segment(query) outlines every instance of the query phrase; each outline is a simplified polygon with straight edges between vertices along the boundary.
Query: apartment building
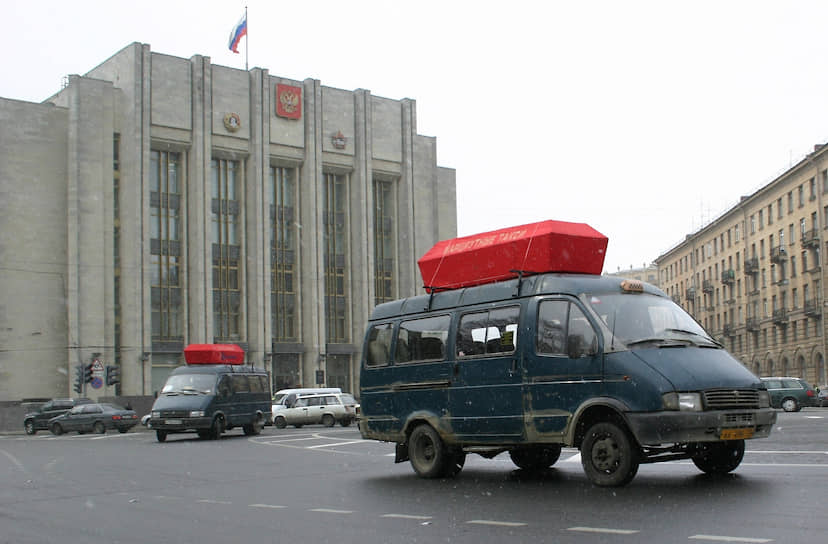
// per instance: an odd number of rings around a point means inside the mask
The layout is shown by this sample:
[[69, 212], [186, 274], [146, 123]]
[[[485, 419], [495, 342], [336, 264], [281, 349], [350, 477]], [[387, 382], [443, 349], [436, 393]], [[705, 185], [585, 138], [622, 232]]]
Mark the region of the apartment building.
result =
[[825, 285], [826, 273], [821, 250], [828, 239], [828, 146], [818, 145], [808, 156], [753, 194], [743, 197], [738, 204], [667, 252], [656, 258], [661, 288], [692, 315], [716, 338], [754, 373], [761, 376], [786, 375], [801, 377], [818, 386], [828, 383], [826, 374]]

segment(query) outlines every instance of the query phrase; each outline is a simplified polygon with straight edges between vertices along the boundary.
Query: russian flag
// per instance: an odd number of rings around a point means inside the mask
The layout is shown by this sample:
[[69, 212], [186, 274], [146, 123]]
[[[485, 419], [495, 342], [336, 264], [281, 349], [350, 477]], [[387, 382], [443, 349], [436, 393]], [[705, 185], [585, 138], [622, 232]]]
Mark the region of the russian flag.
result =
[[246, 12], [243, 16], [236, 25], [235, 25], [230, 34], [228, 47], [233, 53], [238, 53], [238, 45], [242, 37], [247, 35], [247, 22], [246, 18], [247, 16]]

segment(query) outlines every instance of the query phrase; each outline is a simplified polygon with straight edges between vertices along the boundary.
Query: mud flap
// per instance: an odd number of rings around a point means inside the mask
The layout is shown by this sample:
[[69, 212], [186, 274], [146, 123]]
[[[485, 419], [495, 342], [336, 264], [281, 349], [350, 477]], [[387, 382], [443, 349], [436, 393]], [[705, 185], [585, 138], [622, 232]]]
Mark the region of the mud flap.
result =
[[407, 443], [397, 443], [395, 447], [395, 463], [399, 463], [409, 461], [409, 459]]

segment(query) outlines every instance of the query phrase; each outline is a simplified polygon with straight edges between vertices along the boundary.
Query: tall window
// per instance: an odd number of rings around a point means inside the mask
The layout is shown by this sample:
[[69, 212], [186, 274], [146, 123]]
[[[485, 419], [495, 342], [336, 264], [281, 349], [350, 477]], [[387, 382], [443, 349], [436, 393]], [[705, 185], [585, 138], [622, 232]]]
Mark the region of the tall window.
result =
[[153, 340], [162, 341], [183, 341], [183, 312], [181, 276], [182, 247], [180, 227], [181, 215], [181, 184], [180, 173], [182, 169], [180, 152], [151, 151], [150, 164], [150, 209], [151, 223], [150, 227], [152, 335]]
[[374, 239], [375, 261], [375, 305], [396, 299], [395, 293], [394, 270], [396, 249], [395, 238], [395, 205], [394, 184], [388, 181], [374, 180], [373, 186], [374, 208]]
[[288, 168], [270, 167], [270, 212], [271, 244], [271, 316], [274, 342], [291, 342], [297, 340], [296, 266], [297, 262], [296, 222], [295, 171]]
[[241, 179], [240, 164], [236, 161], [213, 159], [211, 168], [212, 247], [212, 279], [214, 320], [213, 325], [215, 342], [240, 340], [240, 314], [241, 302], [240, 279], [240, 218], [241, 208], [239, 200]]
[[328, 342], [339, 343], [347, 342], [349, 338], [347, 322], [347, 296], [346, 292], [347, 276], [347, 214], [348, 190], [345, 175], [324, 174], [324, 202], [323, 207], [324, 231], [323, 242], [324, 252], [325, 296], [325, 313]]

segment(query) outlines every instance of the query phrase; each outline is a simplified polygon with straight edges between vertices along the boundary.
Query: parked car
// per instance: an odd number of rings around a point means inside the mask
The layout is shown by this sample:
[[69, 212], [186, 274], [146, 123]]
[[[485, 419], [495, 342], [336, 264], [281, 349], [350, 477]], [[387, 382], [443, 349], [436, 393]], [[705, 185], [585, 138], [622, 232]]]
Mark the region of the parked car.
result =
[[136, 412], [110, 404], [98, 403], [91, 403], [76, 406], [64, 414], [50, 419], [48, 425], [51, 432], [56, 435], [60, 435], [66, 432], [76, 431], [80, 434], [91, 432], [102, 434], [109, 429], [116, 429], [123, 434], [140, 422]]
[[330, 394], [299, 394], [290, 406], [274, 412], [274, 425], [278, 428], [284, 428], [289, 425], [299, 428], [307, 424], [320, 424], [330, 427], [338, 422], [344, 427], [350, 425], [357, 417], [359, 405], [351, 394], [345, 393], [332, 393]]
[[828, 386], [824, 386], [818, 390], [818, 406], [823, 407], [828, 407]]
[[50, 419], [67, 412], [76, 405], [91, 403], [92, 401], [87, 398], [56, 398], [45, 403], [35, 411], [28, 413], [24, 416], [24, 427], [26, 434], [33, 435], [39, 430], [48, 430], [48, 424]]
[[793, 377], [761, 377], [770, 394], [771, 400], [771, 406], [775, 408], [780, 408], [787, 412], [794, 412], [798, 411], [803, 407], [817, 406], [817, 393], [805, 380]]

